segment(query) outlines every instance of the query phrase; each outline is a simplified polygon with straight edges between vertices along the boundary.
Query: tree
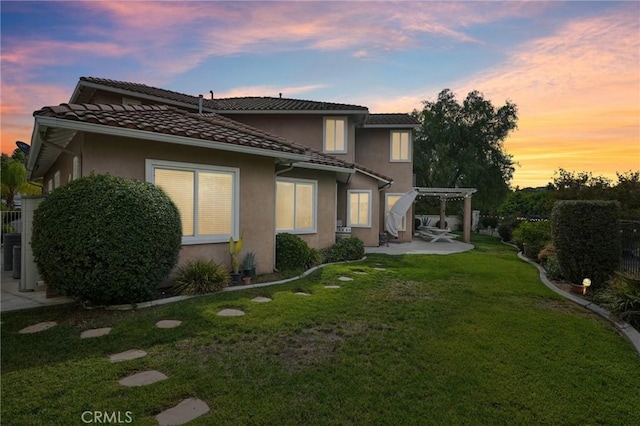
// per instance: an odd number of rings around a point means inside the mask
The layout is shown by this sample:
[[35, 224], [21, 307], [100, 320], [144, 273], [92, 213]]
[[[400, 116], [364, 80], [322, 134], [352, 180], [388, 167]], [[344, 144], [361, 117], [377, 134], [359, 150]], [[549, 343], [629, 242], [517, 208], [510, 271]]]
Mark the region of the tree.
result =
[[3, 153], [0, 166], [1, 168], [0, 176], [1, 184], [1, 196], [5, 201], [8, 210], [15, 210], [15, 204], [14, 199], [16, 193], [20, 193], [24, 195], [37, 195], [41, 193], [41, 187], [31, 182], [27, 181], [26, 176], [26, 169], [23, 162], [23, 158], [14, 152], [12, 158]]
[[498, 109], [478, 91], [471, 91], [461, 105], [457, 102], [454, 95], [448, 88], [439, 93], [437, 102], [423, 101], [424, 107], [422, 111], [414, 111], [414, 116], [420, 120], [421, 124], [416, 133], [414, 152], [414, 169], [418, 186], [435, 187], [473, 187], [479, 190], [474, 196], [474, 201], [482, 210], [495, 210], [510, 192], [509, 184], [513, 176], [515, 163], [512, 156], [504, 151], [503, 143], [506, 138], [517, 126], [517, 106], [508, 101]]

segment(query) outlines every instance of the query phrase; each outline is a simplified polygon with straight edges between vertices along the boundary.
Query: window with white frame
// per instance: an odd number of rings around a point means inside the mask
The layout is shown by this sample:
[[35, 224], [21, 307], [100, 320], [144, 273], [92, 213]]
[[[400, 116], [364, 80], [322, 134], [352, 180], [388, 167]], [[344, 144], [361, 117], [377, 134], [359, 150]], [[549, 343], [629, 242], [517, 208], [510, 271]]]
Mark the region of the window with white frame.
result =
[[60, 171], [56, 171], [54, 175], [54, 189], [56, 189], [60, 187], [61, 181], [61, 175]]
[[348, 200], [347, 207], [348, 226], [355, 227], [371, 227], [372, 191], [370, 190], [348, 190], [347, 193]]
[[347, 153], [347, 121], [346, 117], [324, 117], [324, 152], [333, 153]]
[[182, 223], [183, 244], [190, 244], [228, 242], [230, 237], [238, 239], [239, 217], [239, 169], [226, 167], [152, 160], [146, 160], [146, 180], [163, 189], [179, 209]]
[[75, 156], [72, 161], [72, 180], [77, 180], [80, 176], [79, 157]]
[[391, 131], [390, 152], [390, 160], [393, 162], [407, 162], [411, 161], [411, 131], [405, 130], [401, 131]]
[[[400, 193], [386, 193], [385, 196], [385, 218], [393, 206], [404, 194]], [[397, 229], [400, 231], [406, 231], [406, 217], [407, 216], [403, 217], [399, 228]]]
[[285, 178], [278, 178], [276, 182], [276, 232], [305, 233], [317, 233], [317, 181], [312, 180]]
[[49, 193], [51, 193], [53, 190], [53, 179], [49, 179], [48, 182], [47, 186], [48, 192]]

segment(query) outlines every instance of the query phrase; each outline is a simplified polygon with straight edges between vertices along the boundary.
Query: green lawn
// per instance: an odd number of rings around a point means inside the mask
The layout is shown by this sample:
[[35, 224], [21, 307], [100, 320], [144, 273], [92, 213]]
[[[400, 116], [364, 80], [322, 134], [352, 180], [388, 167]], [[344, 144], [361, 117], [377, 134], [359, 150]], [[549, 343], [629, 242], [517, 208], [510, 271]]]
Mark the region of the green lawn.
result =
[[[261, 289], [218, 294], [149, 309], [119, 312], [62, 307], [2, 315], [2, 424], [80, 425], [82, 411], [131, 412], [135, 424], [155, 424], [153, 416], [190, 396], [204, 400], [212, 410], [192, 424], [212, 425], [351, 424], [401, 425], [434, 424], [590, 424], [623, 425], [638, 424], [640, 413], [640, 359], [631, 345], [601, 318], [556, 295], [539, 282], [536, 269], [517, 258], [513, 250], [488, 237], [474, 235], [475, 251], [453, 255], [370, 256], [365, 262], [328, 266], [299, 281]], [[141, 388], [123, 388], [117, 381], [133, 373], [153, 369], [167, 374], [170, 379]], [[108, 355], [135, 348], [149, 352], [145, 358], [111, 365]], [[37, 334], [23, 335], [16, 331], [41, 321], [57, 321], [60, 325]], [[82, 330], [103, 327], [115, 328], [107, 337], [80, 340]], [[183, 325], [174, 329], [156, 329], [155, 322], [162, 319], [182, 319]], [[244, 317], [222, 318], [215, 314], [223, 308], [237, 308], [246, 312]], [[272, 297], [271, 303], [250, 302], [255, 295]], [[336, 280], [343, 274], [355, 279], [344, 284]], [[323, 285], [340, 283], [341, 289], [326, 289]], [[293, 294], [301, 290], [312, 293], [310, 298]]]

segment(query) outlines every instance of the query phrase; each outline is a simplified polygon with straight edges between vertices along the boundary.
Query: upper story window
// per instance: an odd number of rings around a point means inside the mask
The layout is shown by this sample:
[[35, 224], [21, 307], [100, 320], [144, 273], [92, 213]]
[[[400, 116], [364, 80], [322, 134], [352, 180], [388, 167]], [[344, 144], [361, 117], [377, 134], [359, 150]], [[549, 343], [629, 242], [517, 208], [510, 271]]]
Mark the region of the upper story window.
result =
[[156, 160], [146, 160], [146, 180], [162, 188], [179, 209], [182, 223], [182, 244], [194, 244], [224, 242], [228, 242], [230, 237], [238, 238], [239, 218], [239, 169], [234, 168], [196, 164], [171, 162]]
[[348, 203], [347, 208], [348, 226], [355, 227], [371, 227], [371, 214], [372, 208], [371, 204], [372, 192], [371, 190], [348, 190]]
[[391, 131], [390, 152], [390, 161], [395, 162], [411, 162], [411, 131], [407, 130], [402, 131]]
[[324, 145], [323, 143], [324, 152], [331, 153], [347, 153], [347, 117], [325, 117], [324, 122]]
[[313, 233], [317, 232], [317, 181], [300, 179], [284, 178], [279, 178], [276, 182], [276, 232], [305, 233]]

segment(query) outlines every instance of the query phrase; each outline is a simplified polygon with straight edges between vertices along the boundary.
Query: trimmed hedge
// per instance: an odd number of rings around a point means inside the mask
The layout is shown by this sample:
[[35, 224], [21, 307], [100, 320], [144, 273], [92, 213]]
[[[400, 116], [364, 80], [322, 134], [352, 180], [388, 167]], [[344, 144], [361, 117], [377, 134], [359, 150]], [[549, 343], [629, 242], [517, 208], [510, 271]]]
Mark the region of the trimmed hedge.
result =
[[310, 248], [306, 242], [296, 235], [288, 233], [280, 233], [276, 235], [276, 266], [278, 270], [283, 271], [305, 270], [320, 263], [320, 256], [318, 251]]
[[150, 300], [159, 283], [166, 278], [177, 262], [182, 236], [180, 216], [177, 207], [161, 189], [149, 183], [106, 175], [92, 175], [72, 182], [52, 192], [40, 205], [34, 213], [32, 245], [34, 256], [42, 278], [57, 292], [99, 305], [123, 303], [133, 303]]
[[325, 258], [325, 263], [329, 263], [353, 260], [358, 260], [363, 258], [365, 253], [363, 241], [356, 237], [347, 238], [339, 239], [336, 244], [327, 250]]
[[559, 265], [563, 276], [572, 283], [580, 284], [584, 278], [590, 278], [593, 288], [599, 288], [611, 277], [618, 266], [621, 247], [618, 220], [620, 216], [620, 206], [618, 202], [612, 201], [597, 201], [574, 200], [570, 201], [560, 201], [555, 204], [552, 213], [552, 227], [553, 243], [556, 248]]

